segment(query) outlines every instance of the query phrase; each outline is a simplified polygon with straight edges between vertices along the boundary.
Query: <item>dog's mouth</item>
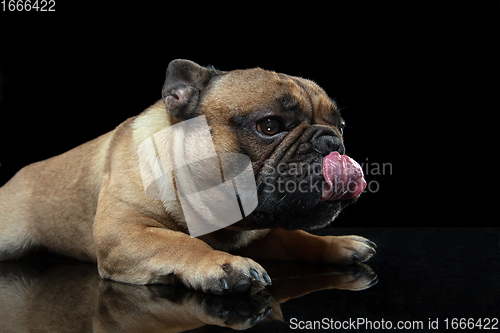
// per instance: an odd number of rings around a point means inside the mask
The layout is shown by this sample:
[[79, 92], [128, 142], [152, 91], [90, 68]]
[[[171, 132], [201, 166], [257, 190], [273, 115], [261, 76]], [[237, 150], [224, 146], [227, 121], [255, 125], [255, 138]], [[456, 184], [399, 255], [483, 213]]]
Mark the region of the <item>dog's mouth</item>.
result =
[[330, 223], [344, 207], [354, 202], [367, 185], [360, 165], [350, 157], [334, 151], [325, 156], [320, 152], [312, 149], [310, 142], [314, 131], [304, 133], [309, 128], [305, 125], [296, 128], [286, 136], [279, 146], [267, 155], [265, 162], [254, 164], [258, 196], [258, 207], [245, 220], [255, 227], [280, 227], [284, 228], [313, 229], [322, 227]]
[[267, 178], [261, 177], [262, 182], [259, 188], [259, 203], [257, 209], [246, 218], [255, 226], [262, 227], [274, 227], [308, 229], [314, 229], [326, 226], [334, 219], [343, 208], [354, 202], [367, 185], [360, 165], [347, 155], [341, 155], [337, 152], [333, 152], [320, 159], [319, 164], [316, 158], [310, 160], [316, 167], [303, 167], [308, 172], [298, 172], [296, 179], [293, 170], [298, 170], [294, 163], [280, 164], [274, 165], [274, 172], [267, 173]]
[[320, 201], [330, 201], [351, 199], [357, 197], [366, 188], [366, 183], [361, 166], [353, 159], [346, 155], [341, 155], [337, 152], [332, 152], [323, 159], [323, 176], [325, 180], [325, 185], [323, 189]]
[[353, 159], [346, 155], [341, 155], [335, 151], [323, 157], [311, 157], [308, 161], [280, 163], [268, 165], [259, 176], [257, 183], [260, 201], [275, 201], [275, 204], [294, 204], [297, 208], [314, 205], [320, 202], [352, 199], [360, 195], [365, 188], [366, 184], [361, 166]]

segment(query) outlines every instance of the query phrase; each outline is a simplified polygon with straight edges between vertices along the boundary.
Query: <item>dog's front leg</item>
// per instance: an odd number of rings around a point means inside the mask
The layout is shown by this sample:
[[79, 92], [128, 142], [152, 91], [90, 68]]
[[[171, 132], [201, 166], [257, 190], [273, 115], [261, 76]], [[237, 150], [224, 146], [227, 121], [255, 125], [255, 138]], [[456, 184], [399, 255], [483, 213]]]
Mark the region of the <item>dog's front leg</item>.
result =
[[263, 238], [251, 244], [247, 247], [236, 253], [256, 259], [296, 261], [321, 262], [339, 264], [349, 264], [366, 261], [376, 253], [375, 249], [376, 247], [375, 243], [365, 238], [358, 236], [316, 236], [301, 230], [295, 230], [291, 231], [280, 229], [273, 229]]
[[264, 288], [270, 281], [269, 277], [264, 269], [258, 264], [250, 259], [215, 250], [201, 240], [190, 236], [179, 231], [170, 230], [154, 219], [141, 213], [122, 207], [118, 209], [109, 206], [105, 212], [97, 215], [94, 227], [94, 237], [98, 261], [99, 274], [104, 278], [127, 283], [138, 284], [169, 283], [173, 281], [180, 281], [187, 287], [198, 290], [218, 294], [234, 291], [238, 292], [250, 289], [254, 291]]

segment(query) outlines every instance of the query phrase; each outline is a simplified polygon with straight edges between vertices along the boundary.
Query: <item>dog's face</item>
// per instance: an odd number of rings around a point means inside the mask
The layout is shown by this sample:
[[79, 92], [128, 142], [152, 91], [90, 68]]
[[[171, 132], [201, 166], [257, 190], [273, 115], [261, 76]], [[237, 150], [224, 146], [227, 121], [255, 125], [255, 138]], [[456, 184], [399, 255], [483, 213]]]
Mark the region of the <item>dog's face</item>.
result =
[[163, 93], [168, 110], [173, 116], [183, 120], [199, 115], [206, 117], [217, 153], [241, 153], [250, 156], [257, 184], [258, 206], [250, 215], [229, 228], [253, 229], [261, 228], [310, 229], [323, 227], [332, 221], [344, 207], [356, 200], [360, 191], [344, 200], [330, 200], [324, 173], [324, 158], [332, 152], [345, 153], [342, 135], [344, 123], [335, 104], [318, 85], [308, 80], [258, 69], [223, 72], [205, 68], [188, 61], [174, 61], [169, 67]]

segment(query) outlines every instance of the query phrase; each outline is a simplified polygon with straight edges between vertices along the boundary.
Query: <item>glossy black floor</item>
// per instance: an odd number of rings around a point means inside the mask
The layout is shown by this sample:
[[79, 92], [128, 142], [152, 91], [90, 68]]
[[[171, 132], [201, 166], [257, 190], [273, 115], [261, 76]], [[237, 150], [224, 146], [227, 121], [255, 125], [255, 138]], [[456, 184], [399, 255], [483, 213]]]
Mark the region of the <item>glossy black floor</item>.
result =
[[441, 330], [469, 319], [469, 324], [488, 324], [490, 328], [498, 327], [497, 320], [500, 307], [500, 228], [339, 228], [322, 230], [322, 234], [360, 234], [378, 243], [377, 254], [366, 266], [346, 267], [323, 266], [295, 263], [262, 263], [274, 280], [271, 288], [256, 295], [210, 296], [171, 286], [134, 286], [100, 280], [95, 265], [59, 258], [38, 256], [17, 262], [0, 263], [0, 316], [3, 332], [170, 332], [192, 330], [206, 332], [228, 331], [229, 327], [240, 330], [247, 329], [251, 332], [268, 332], [291, 331], [304, 328], [368, 331], [372, 329], [398, 329], [398, 325], [403, 325], [401, 331], [428, 331], [429, 327]]

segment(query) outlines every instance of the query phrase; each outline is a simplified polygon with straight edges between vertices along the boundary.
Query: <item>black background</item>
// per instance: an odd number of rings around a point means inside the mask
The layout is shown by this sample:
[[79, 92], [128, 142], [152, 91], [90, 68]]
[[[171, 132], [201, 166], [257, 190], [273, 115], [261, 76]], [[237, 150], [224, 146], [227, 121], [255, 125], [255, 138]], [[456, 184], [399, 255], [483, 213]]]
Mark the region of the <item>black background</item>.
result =
[[[475, 202], [496, 189], [495, 178], [498, 167], [495, 131], [488, 127], [498, 111], [498, 67], [500, 36], [498, 1], [441, 2], [351, 2], [347, 5], [281, 7], [275, 12], [251, 3], [230, 13], [209, 4], [198, 13], [193, 11], [194, 4], [176, 7], [153, 4], [136, 4], [107, 7], [100, 3], [56, 4], [56, 13], [1, 13], [0, 74], [0, 184], [4, 183], [23, 166], [61, 153], [111, 130], [127, 118], [137, 114], [160, 98], [166, 68], [171, 59], [184, 58], [223, 70], [258, 67], [312, 79], [322, 86], [337, 102], [347, 123], [345, 138], [347, 154], [360, 162], [391, 163], [392, 174], [367, 175], [367, 181], [376, 181], [380, 187], [377, 193], [365, 193], [354, 206], [347, 208], [334, 223], [342, 229], [329, 228], [320, 232], [331, 234], [360, 234], [372, 239], [380, 245], [372, 267], [379, 273], [380, 283], [365, 292], [354, 293], [335, 291], [312, 294], [285, 304], [285, 318], [318, 319], [336, 314], [341, 319], [364, 316], [397, 320], [452, 316], [491, 316], [498, 311], [499, 229], [446, 229], [450, 226], [496, 226], [495, 218], [486, 218], [490, 204]], [[285, 328], [277, 323], [274, 329]]]
[[[329, 7], [281, 8], [276, 12], [253, 7], [245, 11], [188, 11], [183, 7], [144, 5], [110, 7], [57, 3], [55, 13], [1, 13], [2, 36], [0, 57], [0, 184], [4, 183], [23, 166], [61, 153], [111, 130], [128, 117], [136, 115], [160, 98], [166, 68], [171, 59], [184, 58], [225, 70], [258, 67], [309, 78], [319, 83], [338, 104], [347, 123], [345, 134], [347, 154], [362, 163], [391, 163], [392, 174], [366, 176], [377, 191], [361, 198], [357, 212], [349, 212], [360, 221], [367, 221], [373, 211], [383, 209], [388, 216], [377, 220], [376, 225], [398, 223], [390, 213], [398, 204], [415, 217], [403, 225], [435, 225], [436, 221], [422, 220], [422, 213], [430, 204], [440, 212], [445, 197], [456, 196], [456, 200], [470, 200], [476, 193], [492, 189], [488, 182], [478, 188], [473, 184], [485, 178], [469, 171], [476, 166], [468, 157], [480, 147], [474, 130], [484, 131], [485, 119], [497, 107], [499, 26], [497, 1], [482, 1], [473, 5], [457, 2], [438, 6], [434, 3], [377, 4], [370, 2]], [[466, 179], [463, 170], [464, 165], [468, 167]]]
[[[219, 9], [195, 11], [168, 5], [98, 6], [57, 3], [55, 12], [1, 13], [2, 37], [0, 59], [0, 184], [4, 183], [23, 166], [64, 152], [111, 130], [127, 118], [136, 115], [159, 99], [167, 65], [172, 59], [183, 58], [224, 70], [258, 67], [312, 79], [321, 85], [338, 104], [347, 123], [345, 134], [347, 154], [361, 163], [379, 164], [390, 163], [384, 175], [366, 175], [374, 191], [363, 196], [356, 211], [350, 212], [360, 225], [372, 226], [371, 213], [383, 207], [386, 217], [377, 219], [376, 225], [400, 224], [392, 210], [399, 206], [414, 216], [403, 225], [436, 226], [422, 214], [432, 205], [439, 214], [445, 197], [468, 201], [491, 189], [490, 172], [478, 172], [483, 162], [469, 155], [492, 143], [491, 138], [479, 141], [475, 131], [486, 132], [487, 118], [498, 105], [495, 96], [498, 92], [499, 5], [497, 1], [484, 1], [471, 4], [457, 2], [442, 4], [415, 2], [377, 4], [370, 2], [335, 5], [327, 9], [319, 7], [280, 7], [278, 11], [254, 7], [230, 12]], [[440, 215], [438, 225], [449, 222]], [[469, 225], [488, 225], [484, 222], [475, 221]]]

